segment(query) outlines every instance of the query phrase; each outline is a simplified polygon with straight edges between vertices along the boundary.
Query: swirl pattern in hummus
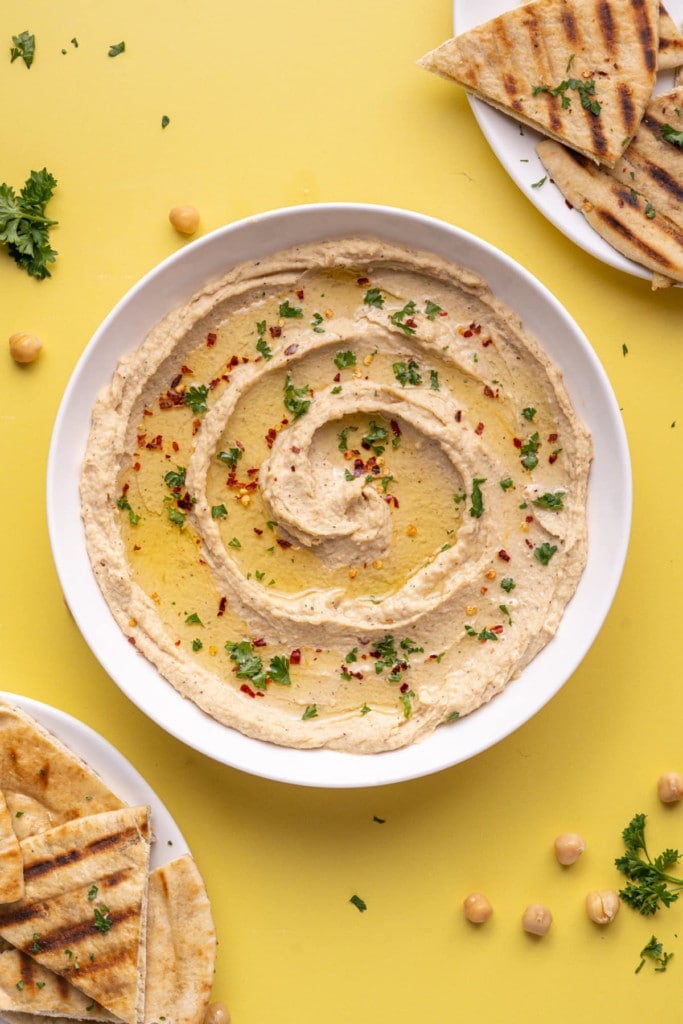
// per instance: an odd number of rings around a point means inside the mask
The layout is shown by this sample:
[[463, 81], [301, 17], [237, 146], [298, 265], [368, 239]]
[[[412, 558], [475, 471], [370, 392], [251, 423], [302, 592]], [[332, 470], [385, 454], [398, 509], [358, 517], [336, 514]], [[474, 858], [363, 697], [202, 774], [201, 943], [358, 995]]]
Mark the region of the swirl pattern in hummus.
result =
[[93, 571], [121, 629], [175, 688], [225, 725], [281, 745], [376, 752], [409, 744], [481, 706], [510, 682], [552, 637], [585, 566], [587, 486], [592, 452], [590, 437], [573, 410], [559, 373], [518, 320], [474, 273], [434, 256], [373, 239], [352, 238], [304, 246], [236, 267], [158, 324], [118, 369], [96, 403], [81, 481], [83, 517]]

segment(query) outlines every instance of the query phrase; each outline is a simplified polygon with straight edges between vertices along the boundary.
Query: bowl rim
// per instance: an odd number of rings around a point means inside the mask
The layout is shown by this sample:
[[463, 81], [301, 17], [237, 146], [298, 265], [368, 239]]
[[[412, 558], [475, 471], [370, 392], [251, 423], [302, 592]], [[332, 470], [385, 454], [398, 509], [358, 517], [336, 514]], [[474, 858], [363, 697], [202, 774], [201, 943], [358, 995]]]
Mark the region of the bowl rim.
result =
[[[632, 507], [632, 477], [626, 433], [610, 381], [588, 339], [556, 297], [522, 265], [490, 243], [453, 224], [416, 211], [378, 204], [333, 201], [276, 208], [224, 225], [183, 246], [146, 272], [117, 302], [92, 335], [71, 374], [56, 415], [48, 455], [46, 485], [48, 533], [56, 570], [66, 602], [82, 635], [103, 669], [134, 705], [167, 732], [194, 749], [226, 765], [267, 779], [304, 786], [332, 788], [371, 787], [405, 781], [440, 771], [472, 758], [510, 735], [535, 715], [566, 683], [590, 649], [610, 609], [620, 581], [628, 549]], [[235, 263], [307, 241], [351, 234], [379, 237], [435, 252], [467, 265], [488, 280], [496, 296], [515, 311], [547, 352], [549, 343], [532, 326], [546, 321], [553, 326], [549, 355], [563, 373], [572, 401], [593, 434], [595, 452], [589, 487], [589, 562], [555, 636], [514, 682], [480, 709], [409, 747], [376, 754], [354, 754], [323, 749], [307, 750], [278, 747], [219, 724], [182, 696], [131, 648], [111, 615], [95, 581], [85, 549], [78, 490], [82, 457], [95, 393], [109, 380], [122, 353], [131, 350], [166, 313]], [[543, 670], [556, 659], [560, 663], [550, 681]], [[576, 375], [591, 388], [575, 387]], [[225, 249], [241, 255], [223, 259]]]

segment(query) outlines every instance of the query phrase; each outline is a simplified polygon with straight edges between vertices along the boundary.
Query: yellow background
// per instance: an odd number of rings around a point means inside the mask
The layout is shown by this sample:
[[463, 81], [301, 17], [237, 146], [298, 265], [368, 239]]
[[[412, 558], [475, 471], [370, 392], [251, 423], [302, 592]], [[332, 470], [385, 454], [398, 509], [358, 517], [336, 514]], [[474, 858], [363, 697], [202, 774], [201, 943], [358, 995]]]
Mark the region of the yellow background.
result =
[[[219, 941], [215, 996], [228, 1002], [235, 1024], [302, 1024], [499, 1022], [679, 1021], [683, 1012], [683, 902], [646, 920], [625, 906], [610, 929], [600, 930], [584, 916], [586, 890], [621, 885], [612, 861], [621, 851], [620, 831], [635, 812], [647, 812], [653, 849], [683, 845], [683, 807], [664, 808], [654, 792], [660, 771], [683, 768], [681, 637], [683, 633], [682, 290], [652, 294], [648, 283], [603, 266], [576, 248], [542, 218], [502, 170], [477, 128], [462, 91], [416, 68], [415, 59], [452, 34], [449, 0], [301, 0], [293, 5], [272, 0], [120, 0], [108, 4], [82, 0], [4, 0], [0, 17], [1, 179], [19, 187], [31, 170], [47, 166], [60, 183], [48, 211], [61, 222], [52, 239], [60, 254], [51, 280], [36, 283], [0, 252], [0, 337], [28, 328], [44, 338], [45, 350], [36, 365], [22, 368], [0, 357], [2, 528], [0, 631], [4, 688], [43, 700], [76, 715], [116, 745], [156, 788], [190, 843], [212, 896]], [[166, 221], [171, 205], [190, 201], [200, 208], [203, 232], [261, 210], [320, 200], [354, 200], [413, 208], [473, 231], [519, 261], [556, 294], [591, 340], [613, 383], [629, 434], [636, 500], [630, 553], [615, 604], [593, 648], [559, 695], [526, 726], [479, 757], [435, 776], [374, 790], [328, 791], [292, 787], [255, 778], [208, 760], [162, 732], [123, 697], [86, 647], [62, 600], [47, 538], [44, 489], [48, 444], [61, 395], [85, 344], [106, 313], [141, 275], [184, 243]], [[554, 835], [569, 828], [584, 833], [589, 848], [577, 866], [562, 871], [550, 852]], [[547, 939], [535, 941], [521, 932], [520, 915], [527, 901], [547, 901], [556, 917]], [[675, 955], [665, 974], [633, 971], [653, 931]], [[461, 900], [473, 888], [487, 892], [496, 912], [479, 930], [462, 919]], [[32, 69], [8, 61], [11, 35], [35, 32], [38, 52]], [[127, 52], [112, 60], [107, 47], [123, 39]], [[354, 893], [367, 901], [365, 914], [348, 902]]]

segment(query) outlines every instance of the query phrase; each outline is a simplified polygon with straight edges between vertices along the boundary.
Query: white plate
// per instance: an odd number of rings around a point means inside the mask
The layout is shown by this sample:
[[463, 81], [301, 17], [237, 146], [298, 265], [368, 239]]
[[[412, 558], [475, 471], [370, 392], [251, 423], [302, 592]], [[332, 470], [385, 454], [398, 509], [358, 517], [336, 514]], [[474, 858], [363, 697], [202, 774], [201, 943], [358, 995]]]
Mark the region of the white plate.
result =
[[80, 721], [53, 707], [26, 697], [6, 692], [0, 692], [0, 699], [17, 706], [32, 717], [73, 752], [84, 760], [102, 779], [119, 798], [131, 806], [150, 805], [155, 839], [151, 849], [151, 867], [155, 868], [188, 852], [187, 844], [166, 807], [145, 780], [117, 749], [92, 729]]
[[[541, 135], [475, 97], [468, 96], [474, 116], [493, 151], [504, 168], [519, 188], [544, 216], [568, 238], [588, 253], [605, 263], [635, 276], [649, 280], [652, 276], [651, 272], [621, 254], [595, 232], [579, 211], [568, 207], [564, 198], [555, 185], [548, 181], [538, 188], [531, 187], [547, 174], [534, 148], [541, 139]], [[454, 33], [459, 34], [518, 6], [515, 0], [453, 0]], [[683, 0], [666, 0], [665, 6], [678, 27], [683, 21]], [[659, 93], [674, 87], [673, 73], [664, 71], [658, 77], [655, 92]]]
[[[222, 228], [183, 248], [150, 272], [122, 299], [91, 339], [69, 382], [56, 421], [48, 461], [47, 488], [48, 525], [54, 558], [65, 597], [83, 636], [106, 671], [135, 705], [171, 734], [215, 760], [266, 778], [309, 786], [358, 787], [392, 783], [438, 771], [477, 754], [514, 731], [544, 705], [570, 676], [590, 647], [612, 603], [626, 556], [631, 514], [631, 476], [627, 443], [619, 409], [607, 378], [590, 344], [562, 306], [536, 279], [506, 255], [472, 235], [443, 222], [416, 213], [379, 206], [340, 203], [303, 206], [273, 211]], [[423, 742], [404, 749], [373, 755], [283, 748], [250, 738], [219, 724], [182, 697], [129, 644], [112, 617], [90, 569], [80, 517], [79, 476], [93, 403], [100, 388], [108, 382], [121, 356], [135, 347], [166, 313], [189, 298], [204, 283], [223, 274], [233, 263], [257, 258], [295, 244], [349, 234], [370, 234], [431, 251], [476, 270], [488, 281], [499, 298], [516, 310], [562, 371], [574, 405], [594, 436], [595, 455], [589, 490], [589, 554], [587, 568], [554, 639], [514, 682], [490, 703], [451, 727], [441, 728]]]

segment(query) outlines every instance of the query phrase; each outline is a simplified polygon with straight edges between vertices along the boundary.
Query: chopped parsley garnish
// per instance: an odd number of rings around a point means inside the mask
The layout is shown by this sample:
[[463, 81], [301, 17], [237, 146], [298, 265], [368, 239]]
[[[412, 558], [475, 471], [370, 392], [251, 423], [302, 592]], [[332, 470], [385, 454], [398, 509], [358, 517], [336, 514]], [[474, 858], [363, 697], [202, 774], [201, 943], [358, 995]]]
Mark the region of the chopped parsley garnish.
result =
[[256, 343], [256, 349], [267, 362], [272, 358], [272, 352], [265, 338], [266, 326], [266, 321], [265, 320], [257, 322], [257, 327], [258, 339]]
[[545, 542], [534, 549], [534, 556], [542, 565], [547, 566], [558, 549], [556, 545], [551, 545], [549, 542]]
[[235, 468], [237, 461], [242, 458], [243, 452], [241, 448], [236, 446], [230, 448], [226, 451], [221, 451], [216, 454], [216, 458], [227, 465], [231, 468]]
[[286, 300], [279, 305], [279, 313], [280, 317], [292, 319], [299, 319], [303, 317], [303, 311], [301, 307], [292, 306], [288, 300]]
[[531, 188], [535, 189], [539, 189], [544, 185], [547, 180], [547, 174], [531, 184]]
[[537, 410], [532, 407], [525, 407], [522, 411], [522, 415], [528, 422], [532, 422], [534, 420]]
[[659, 973], [664, 972], [667, 968], [669, 960], [673, 957], [673, 953], [663, 951], [663, 943], [653, 934], [651, 938], [640, 953], [641, 960], [633, 973], [639, 973], [645, 964], [647, 958], [651, 959], [656, 965], [654, 970]]
[[533, 87], [533, 97], [543, 92], [555, 97], [561, 97], [561, 105], [564, 110], [571, 107], [571, 100], [567, 90], [574, 90], [578, 93], [582, 107], [587, 110], [595, 116], [599, 115], [601, 111], [601, 105], [596, 98], [595, 79], [585, 80], [570, 78], [564, 80], [557, 86], [553, 88], [543, 85]]
[[470, 516], [474, 518], [480, 518], [484, 511], [483, 498], [480, 485], [487, 481], [483, 478], [475, 478], [472, 483], [472, 494], [471, 496], [472, 504], [469, 510]]
[[161, 125], [162, 129], [165, 129], [170, 123], [170, 119], [167, 115], [163, 115], [161, 119]]
[[140, 515], [135, 513], [125, 495], [121, 495], [117, 500], [117, 506], [120, 510], [124, 510], [128, 512], [129, 520], [130, 524], [134, 526], [138, 524], [140, 520]]
[[528, 470], [532, 470], [537, 466], [539, 461], [537, 453], [540, 445], [540, 440], [538, 432], [536, 432], [530, 436], [526, 442], [520, 446], [521, 462], [524, 468]]
[[419, 365], [412, 359], [407, 362], [403, 361], [394, 362], [392, 367], [394, 375], [397, 381], [404, 387], [408, 384], [413, 385], [420, 385], [422, 382], [422, 377], [419, 371]]
[[15, 262], [31, 276], [40, 279], [51, 276], [47, 265], [54, 262], [58, 252], [51, 247], [49, 240], [49, 229], [58, 223], [45, 215], [45, 208], [58, 182], [44, 167], [41, 171], [32, 171], [18, 195], [11, 186], [4, 183], [0, 185], [0, 239]]
[[306, 721], [318, 717], [318, 711], [317, 706], [315, 703], [307, 706], [302, 715], [302, 720]]
[[94, 900], [98, 894], [98, 886], [95, 884], [93, 884], [88, 891], [87, 895], [87, 899], [90, 901]]
[[22, 59], [27, 69], [30, 69], [35, 56], [35, 35], [25, 31], [17, 35], [12, 37], [12, 46], [10, 50], [10, 62], [12, 63], [19, 58]]
[[268, 676], [273, 682], [283, 685], [291, 685], [291, 681], [289, 673], [290, 662], [288, 657], [282, 656], [274, 656], [271, 660], [269, 665]]
[[507, 491], [515, 486], [512, 478], [508, 477], [500, 480], [500, 486], [503, 491]]
[[182, 527], [186, 520], [186, 514], [173, 505], [171, 497], [169, 497], [164, 499], [164, 503], [167, 508], [168, 520], [175, 525]]
[[203, 647], [203, 643], [200, 638], [195, 638], [192, 642], [192, 648], [193, 652], [199, 652]]
[[240, 549], [242, 545], [237, 537], [233, 537], [228, 543], [228, 547], [229, 546], [235, 549]]
[[181, 489], [185, 486], [186, 474], [186, 468], [179, 466], [177, 466], [175, 471], [170, 471], [164, 475], [164, 480], [168, 487], [173, 490], [177, 490]]
[[645, 214], [648, 219], [654, 219], [656, 216], [656, 210], [652, 203], [648, 201], [645, 207]]
[[430, 300], [425, 300], [425, 307], [424, 314], [428, 319], [432, 321], [442, 312], [442, 308], [438, 305]]
[[95, 926], [100, 933], [104, 935], [108, 933], [111, 928], [113, 923], [109, 909], [106, 905], [102, 904], [103, 906], [94, 908], [94, 914]]
[[387, 442], [389, 435], [388, 429], [382, 426], [377, 424], [374, 420], [370, 420], [368, 432], [362, 438], [362, 445], [366, 448], [372, 450], [375, 456], [380, 456], [385, 450], [385, 443]]
[[334, 359], [334, 363], [338, 369], [342, 369], [352, 367], [356, 365], [356, 356], [352, 351], [348, 350], [346, 351], [340, 351], [335, 354]]
[[207, 400], [209, 389], [207, 385], [193, 385], [187, 391], [184, 396], [185, 404], [189, 406], [194, 414], [197, 415], [206, 412], [208, 407]]
[[350, 899], [349, 902], [355, 906], [361, 913], [367, 910], [367, 905], [365, 901], [359, 896], [354, 894]]
[[497, 641], [499, 636], [491, 630], [485, 628], [478, 632], [476, 629], [469, 624], [465, 624], [464, 628], [467, 635], [480, 641], [481, 642], [490, 641], [488, 640]]
[[313, 315], [311, 322], [311, 326], [314, 333], [324, 333], [324, 329], [321, 325], [324, 321], [323, 315], [316, 311]]
[[195, 624], [204, 626], [198, 614], [195, 612], [188, 615], [185, 620], [185, 624]]
[[221, 504], [211, 506], [211, 516], [214, 520], [218, 519], [222, 519], [226, 518], [228, 514], [227, 509], [225, 505], [221, 503]]
[[364, 297], [364, 303], [370, 306], [381, 309], [384, 305], [384, 299], [379, 288], [371, 288], [366, 293]]
[[415, 698], [415, 692], [411, 689], [408, 690], [399, 694], [399, 698], [403, 708], [404, 716], [407, 720], [411, 716], [413, 708], [413, 702]]
[[669, 848], [653, 858], [649, 854], [645, 837], [646, 815], [641, 813], [634, 816], [622, 833], [626, 853], [615, 860], [615, 866], [628, 878], [628, 883], [619, 893], [620, 898], [643, 916], [653, 915], [661, 907], [668, 907], [677, 900], [683, 885], [683, 879], [673, 876], [669, 870], [676, 865], [679, 859], [679, 850]]
[[286, 409], [297, 419], [307, 411], [311, 403], [308, 386], [298, 388], [294, 387], [288, 375], [286, 381], [284, 388], [284, 404]]
[[563, 499], [566, 493], [560, 490], [555, 492], [547, 492], [532, 500], [533, 505], [540, 508], [554, 511], [558, 511], [564, 509]]
[[416, 314], [416, 306], [414, 301], [410, 300], [405, 304], [403, 308], [394, 312], [389, 318], [392, 325], [397, 327], [407, 335], [414, 335], [416, 331], [415, 327], [409, 323], [405, 323], [406, 319], [410, 320]]
[[683, 149], [683, 130], [677, 130], [667, 123], [662, 125], [661, 134], [666, 141]]
[[509, 593], [516, 588], [516, 584], [511, 577], [506, 577], [501, 580], [501, 588], [507, 593]]
[[436, 370], [432, 369], [429, 371], [430, 375], [430, 389], [435, 390], [440, 390], [440, 386], [439, 382], [438, 373]]
[[265, 689], [266, 683], [270, 681], [284, 685], [291, 685], [291, 680], [289, 675], [290, 659], [284, 656], [275, 656], [271, 659], [267, 671], [263, 665], [262, 659], [254, 653], [254, 647], [251, 641], [244, 640], [238, 643], [226, 642], [225, 647], [236, 667], [236, 674], [238, 678], [249, 679], [257, 689]]
[[126, 51], [125, 50], [126, 48], [125, 40], [120, 42], [109, 47], [108, 54], [109, 57], [115, 57]]
[[338, 445], [338, 449], [343, 452], [348, 451], [348, 435], [350, 431], [355, 431], [359, 428], [352, 425], [344, 428], [338, 433], [339, 442]]

